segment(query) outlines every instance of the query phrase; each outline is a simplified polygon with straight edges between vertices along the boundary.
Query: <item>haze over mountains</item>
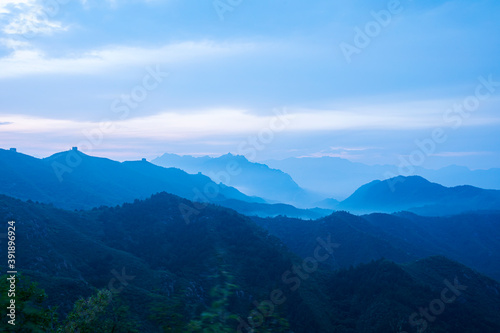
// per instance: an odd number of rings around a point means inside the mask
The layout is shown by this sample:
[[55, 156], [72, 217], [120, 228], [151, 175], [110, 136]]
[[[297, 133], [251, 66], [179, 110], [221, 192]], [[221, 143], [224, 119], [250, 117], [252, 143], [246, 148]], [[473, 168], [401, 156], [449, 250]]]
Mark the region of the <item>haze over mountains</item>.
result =
[[310, 208], [313, 203], [325, 198], [313, 192], [302, 189], [289, 175], [282, 171], [277, 169], [273, 169], [264, 164], [250, 162], [244, 156], [228, 154], [215, 158], [207, 156], [199, 157], [187, 156], [181, 156], [173, 154], [165, 154], [151, 161], [155, 164], [164, 167], [175, 167], [183, 170], [189, 173], [196, 173], [200, 172], [210, 177], [213, 181], [237, 188], [244, 193], [260, 197], [265, 199], [270, 202], [277, 202], [290, 204], [302, 208]]
[[[58, 153], [43, 159], [39, 159], [16, 152], [0, 149], [0, 167], [3, 171], [0, 176], [0, 193], [23, 199], [51, 203], [60, 208], [73, 209], [88, 209], [104, 205], [117, 205], [137, 199], [144, 199], [157, 192], [166, 191], [194, 201], [216, 203], [248, 215], [255, 215], [265, 217], [283, 215], [300, 218], [313, 219], [328, 215], [334, 210], [345, 210], [357, 214], [380, 212], [390, 213], [400, 211], [408, 211], [430, 216], [451, 215], [469, 211], [494, 210], [500, 208], [500, 191], [483, 189], [470, 186], [445, 187], [417, 176], [406, 177], [400, 176], [382, 181], [375, 180], [363, 185], [342, 202], [307, 191], [298, 186], [291, 176], [279, 170], [270, 168], [263, 164], [249, 162], [246, 158], [229, 154], [217, 158], [164, 155], [153, 162], [168, 166], [162, 167], [143, 160], [119, 162], [87, 155], [77, 150]], [[319, 179], [322, 175], [318, 172], [312, 172]], [[186, 168], [187, 172], [178, 167]]]
[[[0, 218], [3, 223], [14, 219], [19, 230], [16, 242], [23, 273], [37, 281], [49, 296], [44, 306], [59, 305], [58, 312], [61, 318], [75, 318], [68, 315], [79, 297], [95, 297], [95, 289], [114, 291], [114, 296], [106, 305], [106, 312], [93, 316], [88, 325], [99, 332], [200, 332], [202, 327], [213, 327], [216, 332], [251, 332], [252, 328], [267, 332], [381, 332], [412, 332], [431, 326], [434, 332], [499, 332], [500, 323], [500, 191], [467, 186], [446, 187], [416, 176], [369, 181], [341, 202], [301, 188], [290, 175], [262, 164], [252, 163], [241, 156], [225, 155], [219, 158], [196, 158], [165, 155], [154, 162], [180, 166], [188, 171], [155, 165], [144, 160], [121, 162], [89, 156], [77, 150], [71, 150], [40, 159], [9, 150], [0, 150], [0, 195]], [[419, 310], [435, 300], [449, 284], [456, 286], [456, 301], [446, 304], [446, 312], [435, 321], [428, 320]], [[274, 299], [272, 313], [266, 313], [261, 302]], [[258, 324], [251, 321], [255, 308], [264, 313]], [[331, 209], [294, 207], [283, 200], [309, 207], [323, 206]], [[275, 298], [275, 290], [282, 292], [283, 302]], [[118, 294], [115, 288], [116, 281], [122, 281]], [[2, 307], [7, 299], [0, 298]], [[27, 313], [22, 320], [29, 321]]]
[[227, 198], [245, 200], [249, 202], [265, 202], [257, 198], [251, 198], [232, 188], [214, 183], [207, 177], [201, 174], [191, 175], [181, 170], [174, 168], [161, 168], [144, 161], [130, 161], [122, 163], [104, 158], [93, 157], [76, 150], [72, 150], [55, 154], [43, 159], [39, 159], [13, 151], [0, 150], [1, 186], [1, 193], [9, 194], [23, 199], [28, 199], [51, 203], [62, 208], [77, 209], [90, 208], [101, 205], [116, 205], [124, 202], [147, 197], [154, 193], [167, 190], [171, 193], [186, 197], [194, 198], [196, 194], [195, 189], [203, 190], [205, 186], [212, 187], [215, 193], [212, 199], [217, 200], [223, 200]]
[[[113, 298], [105, 305], [106, 311], [104, 315], [97, 311], [87, 322], [96, 332], [137, 330], [141, 332], [188, 332], [198, 321], [211, 325], [231, 331], [250, 332], [253, 326], [265, 332], [389, 332], [395, 327], [408, 332], [430, 326], [434, 332], [464, 331], [496, 333], [500, 328], [500, 283], [446, 257], [432, 256], [415, 262], [414, 257], [444, 249], [455, 240], [447, 240], [430, 248], [425, 244], [396, 238], [396, 232], [382, 231], [381, 223], [343, 213], [316, 221], [286, 221], [281, 218], [263, 220], [257, 223], [267, 227], [273, 238], [248, 218], [228, 209], [209, 205], [186, 221], [178, 209], [179, 204], [194, 205], [189, 200], [161, 192], [146, 200], [111, 208], [107, 207], [81, 212], [59, 210], [48, 205], [26, 202], [0, 195], [0, 217], [2, 221], [15, 220], [18, 227], [18, 260], [23, 262], [23, 273], [36, 280], [48, 294], [47, 305], [58, 305], [60, 316], [64, 318], [79, 296], [89, 297], [95, 288], [113, 291]], [[446, 312], [431, 322], [418, 311], [440, 296], [448, 286], [455, 286], [446, 305]], [[466, 241], [468, 231], [479, 231], [478, 240], [488, 234], [494, 239], [498, 237], [498, 215], [489, 220], [493, 229], [484, 228], [488, 223], [474, 226], [475, 217], [470, 216], [468, 227], [454, 230]], [[251, 321], [249, 315], [257, 308], [263, 311], [262, 321]], [[428, 232], [449, 227], [446, 222], [436, 228], [431, 220], [427, 225]], [[488, 244], [488, 251], [492, 251], [491, 263], [496, 262], [499, 251]], [[385, 260], [367, 261], [387, 255], [402, 265]], [[474, 265], [487, 270], [487, 257]], [[312, 253], [317, 253], [319, 262], [310, 267]], [[269, 299], [276, 302], [269, 312]], [[461, 253], [474, 249], [465, 245]], [[449, 254], [461, 249], [456, 245]], [[475, 260], [474, 254], [469, 254], [470, 260]]]
[[453, 187], [447, 187], [431, 182], [419, 176], [406, 177], [400, 176], [382, 181], [376, 180], [362, 186], [346, 199], [337, 205], [335, 209], [347, 210], [356, 214], [361, 214], [377, 212], [383, 212], [390, 213], [400, 211], [408, 211], [430, 216], [451, 215], [470, 211], [485, 210], [494, 210], [500, 208], [500, 190], [486, 190], [471, 186], [465, 185]]
[[201, 174], [189, 174], [180, 169], [159, 167], [146, 161], [135, 161], [119, 162], [103, 158], [93, 157], [76, 150], [58, 153], [43, 159], [36, 158], [13, 151], [0, 149], [0, 193], [26, 200], [30, 200], [53, 204], [57, 207], [68, 209], [88, 209], [104, 205], [112, 206], [148, 197], [158, 192], [166, 191], [197, 202], [207, 202], [216, 203], [239, 210], [250, 215], [273, 216], [283, 214], [306, 218], [315, 218], [329, 214], [332, 211], [319, 209], [311, 210], [299, 209], [286, 204], [272, 205], [260, 198], [243, 194], [235, 188], [213, 182], [209, 177]]
[[[394, 172], [396, 167], [382, 166], [369, 166], [332, 157], [291, 159], [280, 161], [270, 161], [270, 163], [287, 168], [304, 182], [309, 183], [316, 192], [301, 189], [290, 175], [262, 164], [249, 162], [245, 157], [229, 154], [216, 158], [206, 156], [202, 157], [182, 156], [171, 154], [165, 154], [151, 162], [167, 167], [177, 167], [192, 173], [200, 172], [209, 175], [212, 179], [237, 188], [246, 194], [253, 194], [266, 199], [271, 199], [301, 207], [319, 207], [337, 210], [345, 210], [358, 214], [377, 212], [391, 213], [404, 210], [426, 215], [447, 215], [478, 210], [492, 210], [500, 208], [500, 190], [485, 190], [476, 187], [463, 185], [450, 188], [431, 182], [419, 176], [404, 177], [400, 176], [381, 181], [371, 179], [368, 184], [363, 183], [346, 199], [341, 202], [330, 198], [324, 198], [329, 188], [331, 192], [349, 188], [355, 184], [371, 176], [383, 179], [387, 172]], [[495, 186], [495, 175], [500, 173], [497, 169], [471, 171], [467, 168], [449, 167], [439, 170], [428, 170], [420, 168], [420, 172], [455, 183], [468, 183], [466, 179], [472, 178], [471, 182], [480, 183], [490, 178], [490, 186]], [[324, 192], [323, 199], [318, 202], [319, 192]], [[251, 211], [241, 211], [246, 214]], [[366, 170], [371, 168], [371, 172]]]
[[388, 165], [367, 165], [336, 157], [324, 157], [316, 158], [308, 157], [279, 160], [268, 160], [263, 163], [250, 162], [243, 156], [228, 154], [213, 158], [208, 156], [196, 157], [186, 155], [164, 154], [151, 162], [165, 167], [176, 167], [191, 173], [196, 173], [200, 172], [208, 176], [217, 183], [221, 182], [229, 186], [233, 186], [248, 195], [253, 195], [273, 201], [291, 204], [300, 207], [318, 207], [334, 209], [338, 200], [346, 199], [360, 187], [375, 180], [383, 180], [399, 176], [418, 175], [430, 181], [449, 187], [464, 185], [469, 185], [485, 189], [500, 189], [500, 169], [476, 170], [471, 170], [465, 167], [454, 165], [435, 170], [407, 165], [403, 167]]
[[500, 333], [500, 0], [457, 1], [207, 0], [0, 0], [0, 143], [0, 232], [0, 333]]
[[368, 165], [336, 157], [322, 157], [318, 158], [308, 157], [301, 158], [289, 158], [281, 160], [268, 160], [264, 161], [269, 167], [279, 169], [287, 173], [301, 186], [306, 189], [311, 189], [324, 195], [340, 200], [345, 199], [361, 186], [374, 180], [383, 180], [401, 175], [405, 176], [418, 175], [430, 181], [446, 186], [470, 185], [486, 189], [500, 189], [500, 169], [496, 168], [485, 170], [471, 170], [466, 167], [454, 165], [435, 170], [414, 166], [406, 163], [399, 166], [387, 165]]

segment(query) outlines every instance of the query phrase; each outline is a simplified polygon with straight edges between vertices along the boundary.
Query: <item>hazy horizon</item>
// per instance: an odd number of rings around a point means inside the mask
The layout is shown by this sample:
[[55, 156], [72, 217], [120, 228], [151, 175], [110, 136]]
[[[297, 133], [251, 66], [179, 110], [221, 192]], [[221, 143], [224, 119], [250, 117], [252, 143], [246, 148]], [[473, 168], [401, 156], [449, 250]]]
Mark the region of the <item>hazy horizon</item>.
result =
[[[433, 168], [456, 164], [474, 169], [500, 167], [499, 108], [500, 68], [496, 56], [500, 50], [495, 32], [500, 28], [497, 18], [500, 4], [491, 0], [475, 1], [375, 1], [369, 3], [319, 0], [305, 5], [299, 1], [269, 3], [244, 1], [222, 11], [211, 2], [181, 1], [62, 1], [51, 7], [38, 0], [7, 0], [0, 5], [0, 137], [5, 147], [14, 147], [31, 155], [44, 156], [76, 145], [89, 154], [117, 159], [153, 158], [166, 152], [194, 155], [242, 154], [256, 161], [303, 156], [335, 156], [369, 164], [398, 164], [401, 157], [408, 159], [417, 150], [426, 156], [413, 156], [419, 166]], [[434, 140], [434, 147], [424, 144], [429, 140]], [[258, 154], [244, 152], [254, 148]], [[435, 130], [439, 139], [432, 139]]]
[[[353, 159], [351, 159], [347, 156], [331, 156], [327, 155], [321, 156], [291, 156], [280, 158], [271, 158], [259, 160], [250, 160], [244, 155], [230, 152], [230, 151], [223, 153], [213, 153], [209, 154], [203, 153], [192, 154], [188, 153], [184, 154], [167, 152], [156, 155], [152, 155], [147, 158], [139, 154], [126, 158], [119, 158], [111, 157], [102, 152], [86, 152], [79, 149], [78, 150], [90, 156], [110, 159], [118, 162], [135, 161], [145, 158], [149, 162], [166, 154], [171, 154], [179, 156], [188, 156], [198, 158], [206, 157], [215, 158], [230, 154], [237, 156], [242, 156], [251, 162], [256, 163], [266, 164], [267, 161], [282, 161], [291, 158], [314, 158], [319, 159], [325, 157], [330, 157], [345, 160], [354, 163], [359, 163], [370, 166], [382, 166], [386, 165], [393, 166], [398, 166], [398, 163], [370, 163], [370, 161], [360, 161]], [[5, 147], [0, 147], [0, 149], [8, 150], [14, 148], [18, 154], [19, 153], [42, 159], [47, 158], [56, 154], [69, 151], [73, 148], [52, 152], [47, 155], [33, 154], [20, 150], [16, 147]], [[452, 166], [465, 167], [473, 171], [476, 170], [481, 170], [498, 169], [498, 167], [484, 168], [471, 168], [461, 164], [451, 163], [438, 166], [423, 166], [423, 169], [436, 170]]]

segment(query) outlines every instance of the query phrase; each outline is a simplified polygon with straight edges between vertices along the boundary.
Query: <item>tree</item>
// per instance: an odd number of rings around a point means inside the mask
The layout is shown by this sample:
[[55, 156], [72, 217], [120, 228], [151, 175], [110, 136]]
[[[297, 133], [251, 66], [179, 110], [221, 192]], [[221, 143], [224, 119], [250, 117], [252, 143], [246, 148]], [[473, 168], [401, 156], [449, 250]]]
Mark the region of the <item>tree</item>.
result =
[[[223, 279], [222, 283], [214, 287], [211, 291], [210, 295], [214, 300], [208, 308], [208, 309], [201, 314], [199, 319], [190, 321], [185, 330], [190, 333], [201, 332], [207, 333], [230, 332], [234, 332], [234, 328], [238, 320], [238, 316], [230, 313], [228, 309], [229, 305], [229, 298], [238, 287], [229, 281], [232, 279], [228, 272], [222, 270], [221, 273]], [[234, 325], [230, 324], [234, 321]]]
[[[15, 325], [11, 325], [3, 318], [0, 323], [0, 331], [5, 332], [56, 332], [57, 328], [57, 308], [43, 308], [42, 303], [46, 300], [47, 296], [43, 289], [40, 289], [36, 283], [32, 282], [26, 277], [19, 274], [11, 279], [6, 275], [1, 276], [0, 287], [1, 292], [0, 297], [0, 308], [6, 309], [13, 304], [15, 305]], [[15, 292], [11, 290], [11, 282], [15, 282]], [[16, 303], [11, 303], [12, 299]]]
[[114, 299], [112, 294], [108, 289], [97, 290], [95, 294], [86, 299], [82, 298], [76, 302], [72, 311], [67, 317], [63, 326], [59, 332], [72, 333], [90, 333], [129, 332], [138, 332], [134, 323], [128, 319], [128, 308]]

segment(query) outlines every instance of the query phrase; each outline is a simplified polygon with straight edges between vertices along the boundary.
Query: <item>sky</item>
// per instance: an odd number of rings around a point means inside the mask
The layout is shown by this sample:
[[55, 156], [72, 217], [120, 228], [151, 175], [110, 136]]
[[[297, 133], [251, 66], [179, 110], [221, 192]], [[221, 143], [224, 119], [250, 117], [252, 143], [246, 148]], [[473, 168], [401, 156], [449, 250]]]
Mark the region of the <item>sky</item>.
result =
[[483, 169], [500, 166], [500, 19], [499, 1], [355, 0], [98, 0], [2, 0], [0, 6], [0, 148], [15, 147], [21, 152], [42, 158], [77, 145], [85, 153], [121, 160], [151, 159], [164, 153], [217, 156], [225, 153], [242, 154], [255, 161], [293, 157], [335, 156], [369, 164], [398, 164], [403, 159], [422, 167], [433, 168], [454, 164]]

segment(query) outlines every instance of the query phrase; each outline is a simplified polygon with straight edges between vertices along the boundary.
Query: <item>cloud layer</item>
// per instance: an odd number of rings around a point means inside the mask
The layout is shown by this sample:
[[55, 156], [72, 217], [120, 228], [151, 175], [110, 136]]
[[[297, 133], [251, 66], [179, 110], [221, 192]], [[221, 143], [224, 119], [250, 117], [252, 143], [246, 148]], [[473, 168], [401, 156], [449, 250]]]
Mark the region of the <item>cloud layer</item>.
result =
[[[492, 0], [482, 0], [471, 3], [455, 1], [399, 1], [400, 9], [387, 16], [388, 1], [380, 0], [365, 3], [346, 1], [315, 0], [306, 4], [302, 1], [245, 1], [223, 14], [223, 21], [211, 1], [201, 2], [196, 0], [132, 1], [7, 0], [0, 3], [0, 136], [5, 144], [50, 153], [85, 139], [83, 132], [97, 128], [103, 119], [109, 119], [118, 126], [96, 150], [122, 156], [130, 149], [129, 158], [140, 152], [160, 153], [171, 149], [179, 153], [222, 153], [235, 150], [240, 141], [265, 129], [274, 116], [273, 110], [287, 108], [295, 120], [279, 132], [261, 153], [271, 156], [337, 156], [386, 162], [412, 149], [415, 140], [426, 136], [436, 127], [450, 128], [452, 123], [443, 118], [447, 111], [473, 94], [480, 76], [500, 79], [499, 53], [500, 4]], [[434, 155], [444, 164], [460, 161], [477, 165], [500, 166], [484, 156], [496, 156], [499, 150], [498, 139], [485, 135], [499, 126], [499, 101], [497, 92], [465, 116], [455, 109], [452, 117], [460, 117], [461, 127], [451, 132], [449, 146]], [[158, 68], [170, 74], [152, 89], [150, 68]], [[341, 48], [343, 42], [357, 48], [348, 62]], [[125, 119], [114, 111], [120, 108], [129, 110]], [[359, 148], [377, 146], [377, 153]]]

